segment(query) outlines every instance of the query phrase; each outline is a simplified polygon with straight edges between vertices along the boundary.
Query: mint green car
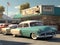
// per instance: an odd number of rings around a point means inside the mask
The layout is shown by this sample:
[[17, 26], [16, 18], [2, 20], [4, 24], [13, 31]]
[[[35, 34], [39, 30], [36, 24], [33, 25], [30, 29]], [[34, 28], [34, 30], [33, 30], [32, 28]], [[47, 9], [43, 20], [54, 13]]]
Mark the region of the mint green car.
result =
[[20, 23], [18, 28], [14, 29], [11, 30], [11, 32], [13, 35], [14, 36], [18, 35], [21, 36], [31, 37], [32, 39], [43, 38], [51, 38], [55, 36], [56, 34], [57, 29], [54, 27], [48, 26], [44, 26], [42, 22], [42, 21], [35, 20], [32, 20], [28, 21], [24, 21]]

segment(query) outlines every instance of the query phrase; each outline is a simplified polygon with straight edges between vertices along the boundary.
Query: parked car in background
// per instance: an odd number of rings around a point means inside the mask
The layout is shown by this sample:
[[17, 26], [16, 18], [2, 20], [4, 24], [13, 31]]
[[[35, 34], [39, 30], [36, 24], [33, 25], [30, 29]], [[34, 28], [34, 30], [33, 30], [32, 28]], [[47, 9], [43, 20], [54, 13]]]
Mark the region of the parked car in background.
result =
[[1, 28], [4, 28], [8, 26], [8, 24], [6, 23], [0, 23], [0, 33], [2, 33], [1, 30]]
[[42, 21], [35, 20], [32, 20], [28, 21], [24, 21], [20, 23], [18, 28], [12, 29], [11, 30], [11, 34], [12, 32], [13, 36], [22, 36], [31, 37], [32, 39], [43, 38], [51, 38], [55, 36], [56, 34], [57, 29], [54, 27], [48, 26], [44, 26]]
[[8, 34], [12, 34], [10, 32], [10, 30], [18, 27], [18, 25], [16, 24], [9, 24], [8, 27], [2, 28], [1, 31], [2, 29], [2, 34], [6, 34], [4, 35]]

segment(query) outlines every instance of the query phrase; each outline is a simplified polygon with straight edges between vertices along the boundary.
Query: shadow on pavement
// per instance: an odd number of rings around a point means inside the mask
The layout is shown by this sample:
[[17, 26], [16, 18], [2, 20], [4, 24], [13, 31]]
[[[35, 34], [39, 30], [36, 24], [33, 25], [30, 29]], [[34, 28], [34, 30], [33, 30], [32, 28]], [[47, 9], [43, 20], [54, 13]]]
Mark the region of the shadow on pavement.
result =
[[[50, 39], [48, 38], [38, 38], [37, 41], [43, 41], [54, 42], [60, 42], [60, 38], [55, 37]], [[17, 38], [25, 38], [27, 39], [34, 40], [28, 37], [21, 36]]]
[[16, 42], [12, 41], [0, 40], [0, 45], [28, 45], [32, 43], [20, 42]]
[[60, 30], [59, 32], [58, 30], [56, 34], [60, 34]]
[[36, 40], [46, 41], [51, 42], [60, 42], [60, 38], [58, 38], [54, 37], [56, 38], [47, 39], [47, 38], [45, 39], [41, 38]]
[[21, 36], [17, 36], [13, 38], [22, 38], [29, 39], [33, 39], [30, 37]]
[[47, 41], [49, 42], [60, 42], [60, 38], [53, 38], [49, 40]]

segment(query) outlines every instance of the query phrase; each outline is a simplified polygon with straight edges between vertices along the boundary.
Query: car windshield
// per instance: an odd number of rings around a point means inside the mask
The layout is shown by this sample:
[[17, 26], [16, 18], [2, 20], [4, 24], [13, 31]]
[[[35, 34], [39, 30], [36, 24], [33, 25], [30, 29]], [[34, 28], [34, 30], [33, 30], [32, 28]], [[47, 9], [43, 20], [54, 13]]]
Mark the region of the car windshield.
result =
[[12, 26], [9, 28], [17, 28], [17, 26]]
[[9, 25], [8, 28], [17, 28], [19, 26], [15, 25]]
[[42, 26], [44, 24], [41, 22], [32, 22], [31, 21], [30, 26]]

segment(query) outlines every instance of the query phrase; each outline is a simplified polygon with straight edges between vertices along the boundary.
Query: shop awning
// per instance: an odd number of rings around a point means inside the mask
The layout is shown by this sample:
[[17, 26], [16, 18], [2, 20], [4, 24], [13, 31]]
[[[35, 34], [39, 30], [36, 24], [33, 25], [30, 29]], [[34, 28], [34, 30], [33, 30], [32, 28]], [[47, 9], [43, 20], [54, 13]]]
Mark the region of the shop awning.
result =
[[[48, 15], [44, 15], [39, 13], [40, 14], [38, 14], [26, 15], [25, 16], [21, 14], [17, 14], [12, 18], [16, 19], [25, 18], [29, 17], [40, 16], [50, 16]], [[50, 15], [51, 16], [59, 16], [57, 15]]]
[[17, 14], [12, 18], [17, 19], [18, 19], [22, 17], [22, 15], [21, 14]]
[[28, 17], [39, 16], [41, 14], [36, 14], [32, 15], [34, 14], [25, 16], [21, 14], [16, 14], [14, 17], [14, 19], [24, 18]]

